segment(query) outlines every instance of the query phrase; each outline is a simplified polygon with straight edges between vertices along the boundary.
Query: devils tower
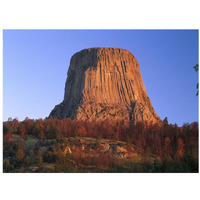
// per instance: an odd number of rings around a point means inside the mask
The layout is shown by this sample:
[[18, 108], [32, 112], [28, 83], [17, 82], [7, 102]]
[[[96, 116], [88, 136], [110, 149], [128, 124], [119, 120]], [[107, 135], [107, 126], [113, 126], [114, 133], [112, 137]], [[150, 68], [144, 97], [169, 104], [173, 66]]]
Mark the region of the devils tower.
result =
[[136, 122], [141, 121], [148, 121], [157, 122], [161, 120], [156, 113], [146, 92], [142, 79], [138, 62], [132, 53], [127, 50], [118, 48], [91, 48], [89, 49], [85, 49], [74, 54], [71, 59], [66, 81], [64, 98], [63, 102], [56, 106], [49, 115], [55, 118], [62, 119], [69, 117], [72, 119], [85, 120], [124, 120]]

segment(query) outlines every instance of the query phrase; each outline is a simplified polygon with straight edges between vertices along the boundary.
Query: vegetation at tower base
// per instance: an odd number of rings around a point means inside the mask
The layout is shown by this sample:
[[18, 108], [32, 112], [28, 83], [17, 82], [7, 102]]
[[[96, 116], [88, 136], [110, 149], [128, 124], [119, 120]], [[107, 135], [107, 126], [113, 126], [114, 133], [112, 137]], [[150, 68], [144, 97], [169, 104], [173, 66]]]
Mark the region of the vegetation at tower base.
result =
[[16, 119], [4, 122], [3, 125], [3, 171], [15, 173], [20, 172], [198, 172], [198, 122], [188, 123], [179, 128], [175, 123], [174, 125], [165, 123], [161, 124], [145, 122], [130, 123], [128, 124], [123, 121], [93, 121], [71, 120], [69, 117], [62, 120], [50, 117], [51, 118], [34, 120], [26, 118], [25, 120], [20, 122]]

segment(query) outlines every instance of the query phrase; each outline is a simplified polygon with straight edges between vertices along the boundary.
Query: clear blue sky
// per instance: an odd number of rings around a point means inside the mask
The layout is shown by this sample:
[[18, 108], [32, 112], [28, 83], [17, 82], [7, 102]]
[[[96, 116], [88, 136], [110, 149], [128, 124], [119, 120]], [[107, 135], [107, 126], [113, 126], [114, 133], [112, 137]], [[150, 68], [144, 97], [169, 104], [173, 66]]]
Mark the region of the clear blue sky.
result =
[[17, 118], [22, 121], [27, 117], [34, 119], [47, 117], [56, 104], [58, 104], [63, 100], [65, 83], [70, 59], [73, 54], [85, 48], [96, 47], [115, 47], [127, 49], [135, 55], [139, 63], [144, 84], [151, 101], [158, 115], [163, 119], [167, 116], [169, 123], [176, 123], [181, 126], [185, 122], [189, 122], [198, 121], [198, 99], [195, 87], [198, 81], [198, 75], [192, 67], [198, 63], [198, 30], [3, 30], [3, 121], [7, 120], [8, 117]]

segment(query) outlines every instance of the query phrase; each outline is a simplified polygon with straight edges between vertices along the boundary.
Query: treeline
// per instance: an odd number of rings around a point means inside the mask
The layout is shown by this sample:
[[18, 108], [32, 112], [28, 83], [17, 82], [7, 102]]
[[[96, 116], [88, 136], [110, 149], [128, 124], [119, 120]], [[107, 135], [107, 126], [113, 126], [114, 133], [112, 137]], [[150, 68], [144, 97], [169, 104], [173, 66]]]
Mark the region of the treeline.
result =
[[193, 168], [198, 172], [198, 123], [194, 122], [190, 124], [186, 123], [181, 127], [179, 127], [175, 124], [173, 125], [166, 122], [162, 124], [156, 124], [144, 122], [139, 122], [135, 124], [128, 124], [123, 121], [119, 122], [112, 122], [108, 121], [100, 122], [92, 121], [92, 122], [73, 120], [68, 118], [61, 120], [50, 117], [49, 119], [41, 119], [35, 120], [27, 118], [24, 121], [20, 122], [16, 119], [9, 121], [3, 123], [4, 145], [9, 144], [12, 139], [12, 135], [19, 135], [25, 139], [29, 135], [34, 135], [42, 141], [46, 139], [55, 139], [59, 140], [64, 138], [75, 137], [87, 137], [109, 139], [117, 141], [120, 140], [136, 146], [138, 151], [145, 157], [151, 156], [153, 155], [164, 161], [176, 160], [184, 162], [191, 166], [188, 168]]

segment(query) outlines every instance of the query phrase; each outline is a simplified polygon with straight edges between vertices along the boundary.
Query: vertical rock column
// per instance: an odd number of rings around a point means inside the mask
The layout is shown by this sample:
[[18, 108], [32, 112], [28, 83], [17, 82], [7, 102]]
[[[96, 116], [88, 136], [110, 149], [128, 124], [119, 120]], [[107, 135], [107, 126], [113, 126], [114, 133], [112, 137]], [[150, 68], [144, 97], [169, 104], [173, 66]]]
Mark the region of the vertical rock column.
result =
[[140, 72], [139, 64], [133, 54], [125, 49], [113, 48], [93, 48], [89, 49], [85, 49], [73, 55], [71, 59], [65, 88], [65, 93], [63, 102], [55, 107], [50, 114], [50, 116], [61, 119], [68, 117], [73, 119], [84, 120], [124, 120], [137, 122], [138, 121], [151, 121], [155, 122], [160, 121], [160, 119], [154, 110], [145, 89]]

